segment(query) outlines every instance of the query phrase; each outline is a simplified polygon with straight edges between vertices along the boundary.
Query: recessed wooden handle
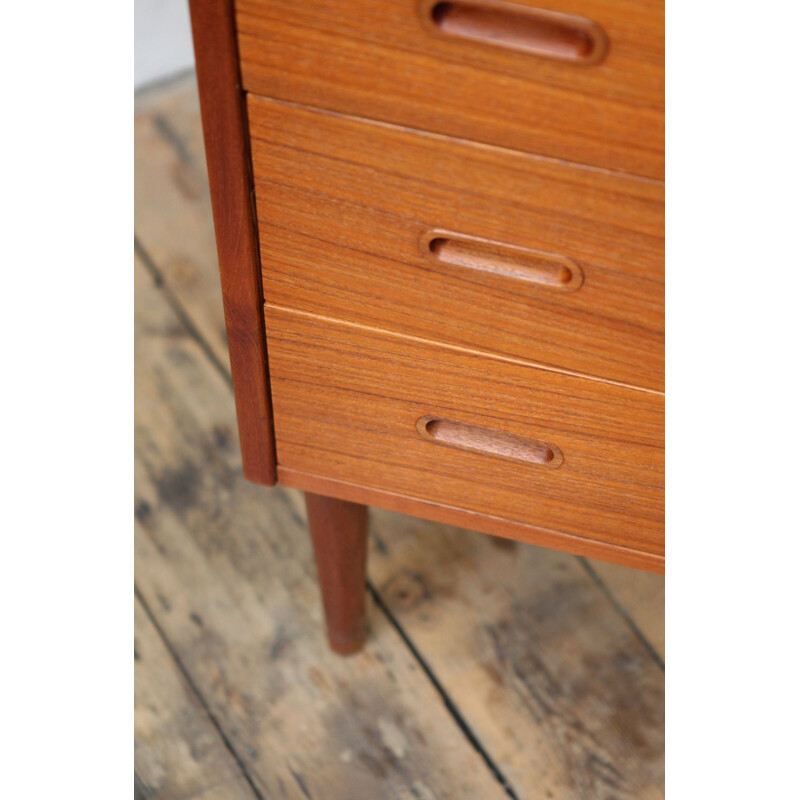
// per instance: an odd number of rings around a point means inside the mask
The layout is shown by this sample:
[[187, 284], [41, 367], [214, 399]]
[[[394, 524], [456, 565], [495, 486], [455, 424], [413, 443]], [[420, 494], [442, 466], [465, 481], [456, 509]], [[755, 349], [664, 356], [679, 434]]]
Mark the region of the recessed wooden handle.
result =
[[583, 284], [583, 274], [579, 266], [569, 258], [560, 255], [533, 250], [445, 231], [434, 230], [428, 232], [422, 237], [421, 246], [424, 255], [439, 262], [504, 276], [561, 290], [574, 291]]
[[552, 468], [560, 466], [563, 462], [563, 455], [556, 446], [539, 440], [459, 421], [433, 416], [423, 416], [417, 422], [416, 427], [419, 434], [424, 438], [439, 444], [508, 459]]
[[454, 2], [433, 2], [429, 0], [421, 5], [426, 24], [433, 26], [444, 34], [578, 64], [596, 64], [605, 56], [608, 47], [605, 33], [596, 23], [584, 17], [494, 0], [458, 0]]

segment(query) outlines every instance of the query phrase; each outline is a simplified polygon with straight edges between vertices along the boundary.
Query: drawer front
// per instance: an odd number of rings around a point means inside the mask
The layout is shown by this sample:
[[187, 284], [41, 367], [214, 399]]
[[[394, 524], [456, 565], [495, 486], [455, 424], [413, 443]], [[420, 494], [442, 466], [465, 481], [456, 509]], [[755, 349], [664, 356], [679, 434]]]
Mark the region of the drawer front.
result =
[[653, 181], [567, 165], [519, 153], [312, 110], [250, 96], [249, 111], [265, 293], [267, 302], [662, 392], [664, 348], [663, 186]]
[[[494, 2], [441, 3], [406, 0], [311, 0], [301, 3], [284, 0], [237, 0], [236, 9], [243, 87], [253, 93], [571, 161], [661, 179], [664, 165], [663, 112], [664, 33], [663, 3], [646, 0], [547, 0], [547, 10], [568, 16], [542, 20], [539, 3], [526, 0], [511, 5]], [[587, 36], [590, 44], [577, 59], [569, 58], [570, 29], [577, 29], [577, 39]], [[567, 53], [547, 51], [547, 38], [566, 39]], [[525, 48], [527, 35], [544, 40], [545, 50]]]
[[269, 354], [278, 465], [288, 468], [625, 547], [663, 556], [663, 396], [496, 360], [267, 305], [265, 313]]

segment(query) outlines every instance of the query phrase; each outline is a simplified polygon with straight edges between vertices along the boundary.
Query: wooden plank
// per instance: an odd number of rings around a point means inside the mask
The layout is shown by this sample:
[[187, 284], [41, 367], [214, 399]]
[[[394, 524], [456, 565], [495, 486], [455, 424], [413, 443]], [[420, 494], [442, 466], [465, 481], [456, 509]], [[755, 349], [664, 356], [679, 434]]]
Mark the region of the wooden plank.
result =
[[607, 33], [609, 44], [607, 56], [600, 64], [584, 65], [562, 62], [443, 34], [428, 22], [435, 0], [425, 2], [354, 0], [311, 0], [300, 4], [286, 0], [238, 0], [236, 9], [244, 88], [249, 92], [420, 129], [658, 179], [663, 178], [664, 150], [664, 38], [663, 3], [658, 0], [556, 0], [514, 0], [519, 4], [588, 17]]
[[154, 102], [142, 103], [134, 121], [135, 187], [135, 235], [141, 247], [157, 266], [168, 288], [176, 295], [205, 339], [218, 362], [228, 369], [229, 358], [207, 173], [202, 142], [196, 85], [193, 78], [177, 90], [157, 95]]
[[193, 689], [186, 681], [140, 602], [135, 599], [134, 608], [135, 660], [135, 687], [134, 710], [135, 732], [135, 772], [138, 797], [165, 800], [188, 797], [199, 798], [206, 797], [224, 800], [253, 800], [256, 796]]
[[664, 796], [664, 673], [598, 586], [574, 558], [556, 552], [381, 511], [372, 512], [372, 546], [368, 572], [380, 596], [431, 667], [485, 748], [494, 755], [519, 797], [564, 799], [613, 797], [619, 800], [655, 800]]
[[[664, 554], [663, 494], [663, 396], [525, 366], [323, 318], [268, 306], [266, 310], [270, 351], [278, 462], [283, 467], [543, 528], [660, 556]], [[443, 419], [500, 436], [544, 443], [545, 448], [563, 453], [563, 463], [541, 463], [444, 445], [420, 434], [420, 420]]]
[[638, 629], [663, 662], [665, 658], [665, 580], [663, 575], [657, 575], [629, 569], [615, 564], [593, 560], [589, 562], [591, 569], [604, 585], [624, 613]]
[[[664, 184], [549, 160], [250, 96], [248, 100], [265, 293], [270, 303], [543, 364], [568, 371], [663, 392], [664, 384]], [[528, 263], [569, 266], [571, 283], [532, 281], [531, 271], [508, 257], [521, 251]], [[448, 240], [482, 248], [454, 260], [436, 257], [429, 244]]]
[[243, 98], [240, 87], [238, 55], [236, 46], [232, 0], [189, 0], [207, 162], [231, 367], [244, 474], [252, 481], [268, 485], [276, 482], [266, 348], [261, 311], [262, 296], [256, 225], [252, 204], [252, 185]]
[[228, 385], [180, 323], [150, 279], [137, 272], [136, 581], [143, 596], [198, 691], [264, 797], [316, 798], [375, 797], [399, 798], [466, 797], [504, 798], [506, 793], [462, 734], [395, 630], [379, 612], [370, 614], [371, 636], [363, 653], [344, 659], [328, 651], [317, 584], [305, 519], [283, 490], [266, 490], [245, 481], [232, 440], [234, 425]]

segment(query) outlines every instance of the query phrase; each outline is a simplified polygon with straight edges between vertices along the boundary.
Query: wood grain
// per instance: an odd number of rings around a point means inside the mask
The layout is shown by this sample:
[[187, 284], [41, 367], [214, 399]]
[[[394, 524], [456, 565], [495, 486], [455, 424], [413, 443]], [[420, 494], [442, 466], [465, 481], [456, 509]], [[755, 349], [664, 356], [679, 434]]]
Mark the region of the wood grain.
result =
[[345, 4], [332, 0], [316, 0], [299, 4], [283, 0], [238, 0], [236, 8], [243, 81], [248, 92], [552, 157], [659, 179], [663, 177], [664, 30], [662, 1], [650, 0], [549, 0], [545, 6], [536, 0], [519, 0], [519, 5], [584, 16], [604, 30], [609, 42], [607, 55], [602, 63], [589, 66], [566, 63], [451, 36], [426, 22], [432, 2], [420, 4], [406, 0], [352, 0]]
[[283, 491], [256, 486], [242, 478], [229, 387], [143, 271], [137, 271], [135, 564], [137, 586], [191, 680], [262, 797], [301, 800], [312, 798], [485, 798], [507, 800], [505, 792], [461, 732], [395, 629], [378, 610], [370, 617], [371, 635], [363, 652], [345, 660], [330, 652], [322, 631], [322, 615], [312, 553], [300, 497], [293, 504]]
[[134, 604], [134, 622], [135, 694], [134, 701], [135, 743], [134, 758], [137, 800], [161, 799], [187, 797], [226, 800], [256, 800], [256, 796], [203, 706], [201, 700], [186, 681], [138, 599]]
[[[271, 306], [265, 310], [271, 358], [278, 464], [289, 468], [617, 545], [663, 556], [663, 400], [662, 396], [509, 363]], [[417, 434], [416, 423], [424, 416], [441, 417], [551, 443], [563, 453], [563, 464], [556, 468], [512, 461], [432, 443]]]
[[[448, 690], [479, 740], [497, 758], [519, 798], [614, 798], [618, 800], [658, 800], [664, 796], [664, 672], [621, 617], [612, 614], [613, 606], [574, 558], [561, 553], [381, 511], [372, 511], [370, 577], [383, 600]], [[619, 567], [620, 571], [658, 580], [657, 576]]]
[[[575, 555], [605, 560], [621, 566], [621, 573], [610, 576], [609, 590], [615, 594], [620, 587], [620, 596], [627, 597], [631, 595], [629, 583], [624, 573], [642, 569], [661, 578], [665, 570], [664, 555], [658, 555], [509, 520], [481, 513], [472, 512], [394, 492], [366, 487], [279, 465], [277, 469], [280, 486], [312, 492], [427, 520], [432, 522], [458, 526], [494, 536], [555, 549]], [[655, 615], [658, 607], [654, 605], [652, 610]], [[633, 616], [626, 608], [622, 611]], [[592, 564], [602, 563], [594, 560]]]
[[[252, 97], [248, 98], [265, 289], [268, 302], [530, 361], [661, 392], [664, 384], [663, 184], [575, 167], [495, 148], [488, 148]], [[470, 268], [431, 252], [430, 242], [447, 236], [443, 231], [506, 245], [477, 247], [471, 258], [494, 259], [494, 269]], [[562, 266], [574, 261], [582, 276], [573, 292], [510, 275], [534, 264], [531, 250]], [[525, 249], [513, 264], [508, 246]]]
[[196, 68], [220, 270], [222, 291], [244, 473], [252, 481], [268, 485], [275, 483], [275, 463], [266, 351], [261, 312], [262, 296], [256, 227], [251, 202], [252, 179], [250, 173], [244, 104], [240, 86], [238, 53], [236, 47], [232, 0], [190, 0]]

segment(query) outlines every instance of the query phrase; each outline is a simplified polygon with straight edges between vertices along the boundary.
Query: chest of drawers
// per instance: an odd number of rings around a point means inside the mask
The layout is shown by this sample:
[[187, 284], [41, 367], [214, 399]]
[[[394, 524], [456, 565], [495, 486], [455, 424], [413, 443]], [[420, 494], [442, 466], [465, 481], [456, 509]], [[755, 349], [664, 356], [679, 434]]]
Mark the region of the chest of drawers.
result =
[[654, 571], [664, 569], [663, 6], [649, 0], [553, 0], [544, 8], [531, 1], [466, 0], [454, 3], [406, 0], [290, 3], [278, 0], [191, 0], [200, 96], [244, 469], [250, 480], [305, 489], [331, 645], [344, 653], [362, 644], [367, 506], [372, 505]]

